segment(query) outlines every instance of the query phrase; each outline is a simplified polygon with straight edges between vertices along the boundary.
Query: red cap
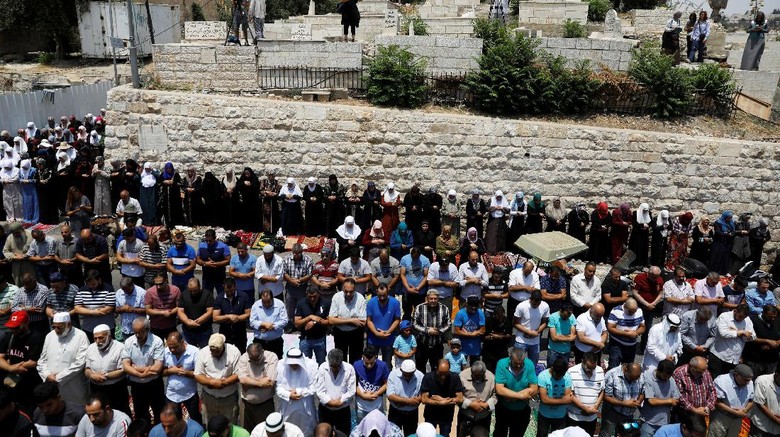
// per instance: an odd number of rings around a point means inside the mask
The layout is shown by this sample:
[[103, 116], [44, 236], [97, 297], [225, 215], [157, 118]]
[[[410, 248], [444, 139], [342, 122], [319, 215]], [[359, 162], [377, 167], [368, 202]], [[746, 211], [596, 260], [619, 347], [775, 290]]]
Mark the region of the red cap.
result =
[[24, 311], [15, 311], [11, 316], [8, 322], [5, 323], [5, 326], [9, 328], [16, 328], [20, 326], [24, 323], [28, 321], [28, 314]]

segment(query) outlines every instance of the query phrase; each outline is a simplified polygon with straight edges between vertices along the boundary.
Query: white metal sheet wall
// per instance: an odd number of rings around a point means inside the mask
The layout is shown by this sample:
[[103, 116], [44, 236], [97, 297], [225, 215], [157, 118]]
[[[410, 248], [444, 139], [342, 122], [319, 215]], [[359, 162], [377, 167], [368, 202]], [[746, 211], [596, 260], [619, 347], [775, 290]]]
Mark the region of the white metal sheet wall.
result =
[[80, 85], [54, 90], [52, 95], [45, 96], [43, 91], [0, 95], [0, 130], [8, 130], [13, 136], [18, 129], [26, 127], [27, 122], [32, 121], [40, 128], [46, 125], [47, 118], [52, 115], [59, 123], [59, 118], [63, 115], [74, 115], [80, 120], [88, 113], [98, 114], [101, 108], [105, 108], [107, 101], [107, 91], [114, 86], [113, 81], [104, 81], [94, 84]]

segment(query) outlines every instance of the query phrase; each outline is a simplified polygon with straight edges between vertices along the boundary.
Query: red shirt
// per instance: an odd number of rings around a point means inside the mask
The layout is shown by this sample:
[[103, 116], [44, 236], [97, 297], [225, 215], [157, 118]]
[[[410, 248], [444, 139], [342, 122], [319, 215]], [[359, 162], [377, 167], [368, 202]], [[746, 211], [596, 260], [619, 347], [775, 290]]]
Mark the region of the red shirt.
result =
[[[338, 273], [339, 263], [333, 259], [330, 264], [326, 265], [321, 261], [317, 262], [313, 267], [312, 274], [319, 282], [330, 283], [336, 281]], [[331, 288], [327, 290], [320, 289], [321, 295], [328, 297], [336, 293], [336, 288]]]
[[636, 276], [634, 280], [634, 288], [644, 300], [650, 303], [654, 302], [662, 291], [664, 280], [659, 276], [653, 281], [651, 281], [647, 273], [643, 272]]
[[[167, 293], [159, 294], [157, 286], [153, 286], [145, 293], [145, 305], [157, 310], [170, 310], [178, 307], [179, 301], [181, 294], [180, 290], [177, 286], [169, 285], [169, 289]], [[177, 319], [177, 315], [175, 314], [169, 317], [165, 317], [157, 315], [152, 315], [149, 317], [150, 321], [150, 327], [156, 329], [168, 329], [176, 327]]]

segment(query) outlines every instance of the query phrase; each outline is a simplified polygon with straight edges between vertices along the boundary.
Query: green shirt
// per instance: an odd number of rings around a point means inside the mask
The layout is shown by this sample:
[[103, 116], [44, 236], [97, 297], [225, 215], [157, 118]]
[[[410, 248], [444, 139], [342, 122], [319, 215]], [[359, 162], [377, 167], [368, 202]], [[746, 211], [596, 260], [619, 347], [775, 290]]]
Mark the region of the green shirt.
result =
[[[495, 384], [503, 384], [506, 388], [515, 392], [519, 392], [527, 388], [531, 385], [537, 385], [537, 377], [534, 364], [530, 359], [524, 358], [524, 369], [519, 375], [515, 375], [510, 368], [511, 364], [510, 358], [509, 357], [498, 360], [495, 376]], [[528, 402], [520, 400], [510, 399], [500, 396], [498, 396], [501, 405], [510, 410], [519, 411], [528, 407]]]
[[[231, 425], [231, 431], [228, 437], [250, 437], [250, 432], [240, 427], [235, 425]], [[208, 432], [205, 432], [202, 437], [210, 437]]]

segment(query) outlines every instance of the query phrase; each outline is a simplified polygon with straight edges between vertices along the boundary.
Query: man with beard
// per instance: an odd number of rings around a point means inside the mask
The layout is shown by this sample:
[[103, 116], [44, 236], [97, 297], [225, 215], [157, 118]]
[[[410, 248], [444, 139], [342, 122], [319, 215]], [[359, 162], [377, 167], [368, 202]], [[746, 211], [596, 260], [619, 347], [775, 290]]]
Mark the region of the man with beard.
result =
[[130, 411], [128, 399], [127, 385], [121, 358], [124, 348], [122, 343], [113, 339], [111, 330], [108, 325], [102, 324], [95, 327], [93, 331], [94, 343], [90, 344], [86, 353], [85, 374], [89, 381], [91, 393], [103, 392], [112, 407], [130, 415]]
[[62, 396], [65, 401], [82, 404], [86, 401], [88, 386], [84, 373], [84, 369], [89, 341], [85, 333], [79, 329], [72, 327], [69, 313], [56, 313], [52, 321], [53, 330], [46, 335], [40, 357], [37, 363], [37, 371], [43, 381], [59, 382]]

